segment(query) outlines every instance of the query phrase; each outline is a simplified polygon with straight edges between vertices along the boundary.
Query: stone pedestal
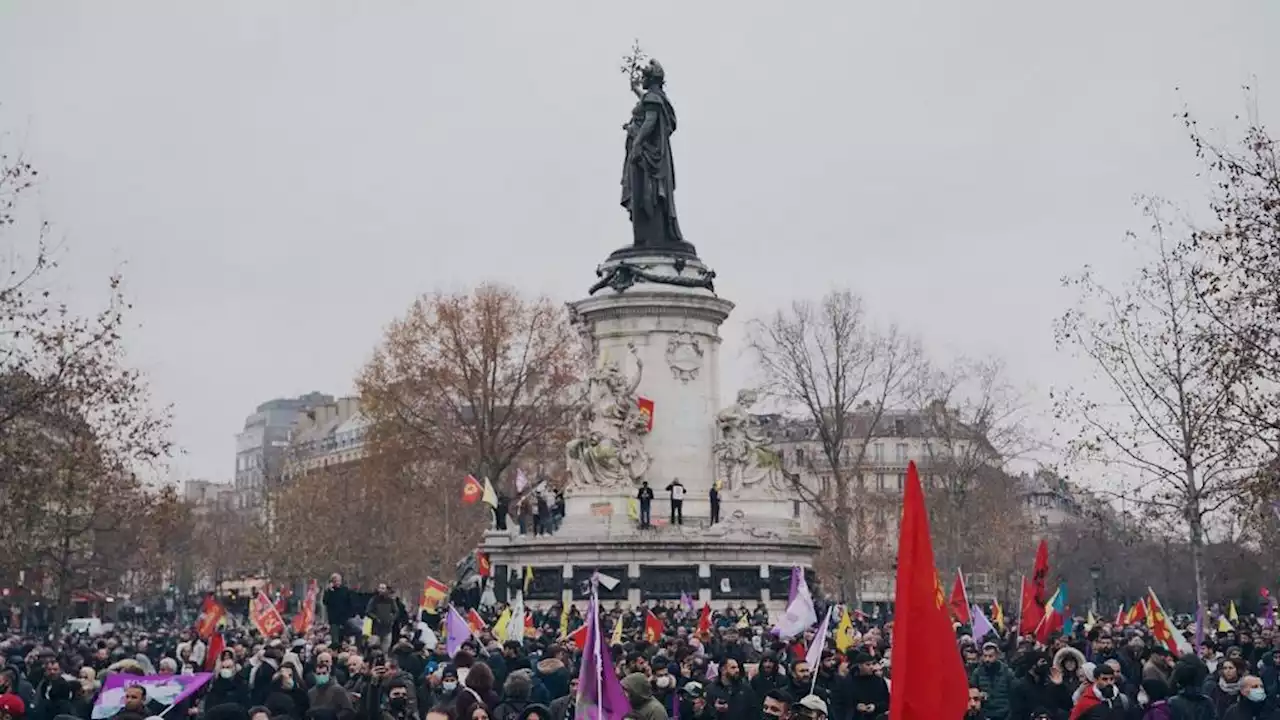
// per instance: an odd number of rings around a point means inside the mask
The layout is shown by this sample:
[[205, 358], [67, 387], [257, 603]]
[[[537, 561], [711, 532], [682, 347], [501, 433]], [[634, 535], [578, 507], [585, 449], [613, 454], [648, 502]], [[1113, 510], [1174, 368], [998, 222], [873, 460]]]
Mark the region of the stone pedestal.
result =
[[[496, 591], [500, 599], [520, 586], [524, 567], [533, 567], [534, 577], [527, 600], [551, 602], [570, 590], [580, 599], [581, 583], [596, 569], [624, 580], [621, 590], [605, 594], [605, 599], [637, 601], [679, 599], [681, 590], [718, 606], [765, 601], [774, 609], [782, 608], [791, 566], [809, 567], [819, 547], [788, 495], [764, 482], [750, 488], [724, 487], [721, 524], [710, 526], [709, 492], [718, 478], [715, 451], [718, 435], [717, 413], [724, 408], [719, 387], [720, 326], [735, 306], [712, 291], [714, 273], [694, 255], [649, 253], [634, 248], [614, 254], [598, 269], [599, 281], [589, 297], [570, 305], [583, 337], [590, 345], [598, 366], [616, 365], [624, 380], [638, 377], [633, 394], [653, 404], [652, 428], [635, 439], [649, 457], [643, 476], [655, 493], [651, 514], [656, 527], [641, 529], [632, 514], [640, 482], [572, 483], [566, 492], [566, 518], [555, 535], [540, 538], [491, 531], [483, 543], [498, 576]], [[667, 485], [678, 478], [685, 487], [684, 526], [670, 527]], [[769, 586], [782, 582], [781, 601]]]

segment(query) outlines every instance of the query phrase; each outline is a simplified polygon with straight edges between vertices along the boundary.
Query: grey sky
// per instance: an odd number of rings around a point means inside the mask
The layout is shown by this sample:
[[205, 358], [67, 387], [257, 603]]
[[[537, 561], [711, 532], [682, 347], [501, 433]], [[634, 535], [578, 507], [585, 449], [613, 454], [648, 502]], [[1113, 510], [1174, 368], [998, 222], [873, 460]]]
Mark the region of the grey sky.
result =
[[1140, 191], [1183, 200], [1197, 198], [1196, 165], [1175, 114], [1185, 103], [1216, 124], [1246, 107], [1240, 84], [1256, 81], [1264, 115], [1280, 103], [1280, 6], [1270, 0], [1101, 2], [652, 2], [645, 6], [608, 2], [61, 2], [0, 0], [0, 126], [44, 173], [35, 205], [68, 242], [65, 282], [83, 303], [101, 296], [101, 278], [122, 265], [141, 326], [129, 337], [133, 360], [148, 370], [158, 400], [176, 405], [175, 438], [190, 454], [174, 462], [178, 475], [231, 479], [235, 433], [256, 402], [315, 389], [343, 394], [387, 323], [419, 292], [495, 279], [568, 300], [583, 294], [604, 254], [628, 241], [629, 227], [617, 203], [623, 124], [633, 102], [616, 65], [634, 37], [665, 64], [681, 124], [675, 142], [682, 228], [719, 275], [718, 289], [739, 306], [726, 327], [726, 391], [749, 380], [750, 362], [741, 352], [743, 322], [791, 299], [849, 285], [878, 313], [920, 333], [937, 353], [1002, 354], [1016, 377], [1041, 389], [1080, 376], [1079, 367], [1054, 352], [1050, 323], [1067, 301], [1056, 279], [1086, 262], [1106, 264], [1124, 230], [1142, 225], [1129, 200]]

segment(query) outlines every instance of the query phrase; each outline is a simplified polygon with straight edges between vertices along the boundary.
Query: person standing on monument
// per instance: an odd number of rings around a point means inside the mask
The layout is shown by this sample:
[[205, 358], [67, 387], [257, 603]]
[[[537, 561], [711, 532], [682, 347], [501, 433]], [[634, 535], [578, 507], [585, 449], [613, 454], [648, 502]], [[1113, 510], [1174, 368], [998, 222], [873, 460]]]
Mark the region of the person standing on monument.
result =
[[713, 525], [720, 521], [721, 498], [720, 491], [720, 481], [716, 481], [711, 487], [709, 496], [710, 504], [710, 524]]
[[665, 489], [669, 492], [671, 508], [671, 525], [683, 525], [683, 501], [685, 493], [685, 488], [677, 477]]
[[641, 528], [647, 528], [651, 527], [651, 505], [654, 495], [653, 491], [647, 481], [643, 481], [641, 487], [638, 492], [637, 497], [639, 504], [639, 522]]

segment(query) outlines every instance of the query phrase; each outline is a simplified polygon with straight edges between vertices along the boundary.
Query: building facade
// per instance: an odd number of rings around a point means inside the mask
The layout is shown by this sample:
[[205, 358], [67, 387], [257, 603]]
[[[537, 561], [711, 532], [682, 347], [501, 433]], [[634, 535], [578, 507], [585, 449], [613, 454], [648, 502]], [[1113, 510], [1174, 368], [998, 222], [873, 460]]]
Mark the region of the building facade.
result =
[[365, 439], [370, 423], [360, 411], [359, 399], [355, 397], [344, 397], [332, 402], [317, 405], [299, 414], [291, 433], [289, 451], [285, 460], [284, 473], [286, 477], [293, 477], [310, 471], [357, 462], [365, 456]]
[[263, 506], [264, 494], [270, 485], [282, 477], [289, 453], [293, 428], [303, 414], [317, 407], [334, 403], [333, 396], [315, 392], [294, 398], [277, 398], [261, 404], [246, 418], [243, 429], [236, 437], [236, 453], [234, 483], [237, 509], [255, 512]]

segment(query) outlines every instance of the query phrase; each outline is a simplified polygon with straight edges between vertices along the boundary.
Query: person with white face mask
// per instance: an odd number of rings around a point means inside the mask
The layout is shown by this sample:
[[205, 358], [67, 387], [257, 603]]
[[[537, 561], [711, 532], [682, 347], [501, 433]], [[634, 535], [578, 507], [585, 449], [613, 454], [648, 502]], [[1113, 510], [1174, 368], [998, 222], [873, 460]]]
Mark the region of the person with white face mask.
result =
[[1279, 714], [1273, 701], [1268, 697], [1261, 680], [1256, 676], [1248, 675], [1241, 679], [1241, 687], [1237, 703], [1228, 709], [1222, 720], [1272, 720]]

